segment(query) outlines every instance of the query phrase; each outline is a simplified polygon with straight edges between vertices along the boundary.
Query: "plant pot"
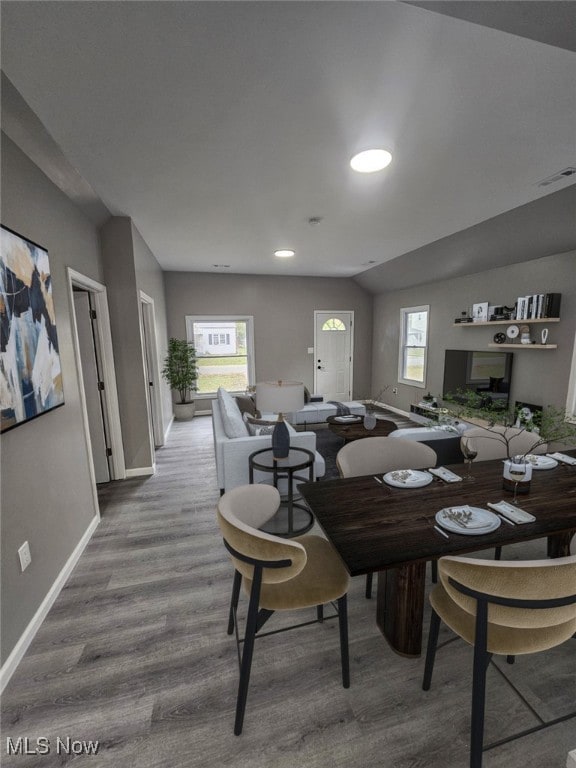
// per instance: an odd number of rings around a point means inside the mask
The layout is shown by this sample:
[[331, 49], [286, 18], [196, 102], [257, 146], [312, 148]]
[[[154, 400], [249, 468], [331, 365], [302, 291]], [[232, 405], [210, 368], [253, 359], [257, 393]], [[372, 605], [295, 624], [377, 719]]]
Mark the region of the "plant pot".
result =
[[[532, 475], [532, 464], [519, 457], [515, 457], [511, 459], [504, 460], [503, 479], [503, 489], [514, 493], [517, 482], [516, 494], [525, 494], [529, 492], [530, 488], [530, 483]], [[515, 469], [524, 474], [514, 476]]]
[[173, 406], [174, 418], [179, 421], [185, 421], [193, 419], [195, 414], [195, 401], [185, 403], [174, 403]]

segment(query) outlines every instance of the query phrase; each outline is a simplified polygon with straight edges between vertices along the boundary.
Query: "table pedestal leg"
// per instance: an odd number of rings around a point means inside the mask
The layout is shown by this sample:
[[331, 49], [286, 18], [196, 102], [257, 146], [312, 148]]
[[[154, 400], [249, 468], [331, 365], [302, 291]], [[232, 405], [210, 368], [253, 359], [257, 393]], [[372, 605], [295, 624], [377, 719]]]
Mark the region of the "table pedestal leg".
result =
[[547, 554], [549, 558], [555, 558], [567, 556], [570, 556], [570, 545], [572, 539], [576, 533], [574, 530], [567, 532], [561, 533], [548, 536], [547, 545]]
[[377, 625], [394, 651], [403, 656], [420, 656], [421, 650], [425, 586], [426, 562], [417, 562], [379, 572], [378, 577], [377, 604]]

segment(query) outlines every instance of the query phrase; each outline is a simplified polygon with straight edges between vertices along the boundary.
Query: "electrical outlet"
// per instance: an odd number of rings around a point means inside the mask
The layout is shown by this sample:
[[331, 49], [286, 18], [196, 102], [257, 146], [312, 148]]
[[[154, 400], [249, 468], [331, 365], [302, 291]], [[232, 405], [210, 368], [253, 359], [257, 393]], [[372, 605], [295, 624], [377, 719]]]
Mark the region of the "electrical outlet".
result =
[[28, 541], [25, 541], [18, 550], [19, 560], [20, 558], [21, 571], [24, 572], [26, 568], [30, 565], [31, 561], [31, 555]]
[[399, 388], [395, 387], [392, 389], [392, 393], [395, 395], [399, 394], [398, 393], [398, 389]]

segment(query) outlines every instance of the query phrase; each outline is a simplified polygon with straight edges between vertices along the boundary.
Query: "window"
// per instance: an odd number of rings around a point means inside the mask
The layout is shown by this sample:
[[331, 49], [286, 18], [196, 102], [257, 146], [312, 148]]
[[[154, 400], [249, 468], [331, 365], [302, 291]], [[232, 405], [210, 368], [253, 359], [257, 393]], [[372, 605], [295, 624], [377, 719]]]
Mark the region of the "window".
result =
[[402, 308], [400, 312], [400, 337], [398, 382], [424, 388], [426, 383], [426, 372], [428, 337], [428, 327], [429, 305], [417, 307]]
[[198, 364], [198, 395], [213, 395], [220, 386], [232, 392], [244, 392], [249, 385], [255, 384], [253, 344], [253, 318], [249, 316], [186, 316], [187, 339], [195, 344]]
[[337, 318], [329, 318], [322, 326], [322, 331], [346, 331], [346, 327], [343, 321]]

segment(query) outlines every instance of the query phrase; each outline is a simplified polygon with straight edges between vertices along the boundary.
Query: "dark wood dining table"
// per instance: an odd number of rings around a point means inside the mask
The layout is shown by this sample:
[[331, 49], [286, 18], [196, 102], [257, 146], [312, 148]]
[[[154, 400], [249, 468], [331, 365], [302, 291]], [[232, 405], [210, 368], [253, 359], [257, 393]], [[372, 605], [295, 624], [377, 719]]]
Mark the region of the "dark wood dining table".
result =
[[[425, 487], [409, 489], [379, 484], [373, 475], [303, 484], [298, 487], [319, 524], [339, 554], [351, 576], [378, 572], [378, 585], [376, 607], [377, 625], [392, 648], [399, 654], [412, 657], [421, 654], [426, 562], [447, 555], [462, 555], [481, 550], [544, 537], [548, 538], [547, 555], [553, 557], [569, 555], [571, 539], [576, 532], [576, 467], [561, 463], [553, 469], [533, 471], [529, 493], [518, 497], [517, 505], [535, 516], [535, 522], [512, 525], [502, 520], [500, 527], [491, 533], [480, 535], [464, 535], [447, 531], [449, 539], [435, 530], [435, 513], [444, 508], [464, 504], [487, 509], [487, 502], [511, 501], [513, 496], [502, 489], [502, 461], [496, 460], [473, 464], [474, 480], [451, 483], [436, 479]], [[447, 467], [460, 476], [464, 474], [462, 463]], [[576, 451], [564, 451], [567, 455], [576, 456]]]

